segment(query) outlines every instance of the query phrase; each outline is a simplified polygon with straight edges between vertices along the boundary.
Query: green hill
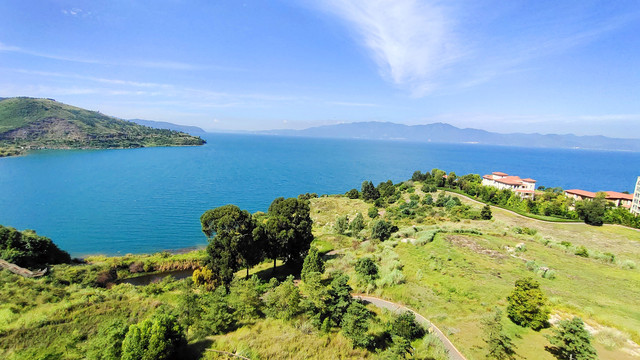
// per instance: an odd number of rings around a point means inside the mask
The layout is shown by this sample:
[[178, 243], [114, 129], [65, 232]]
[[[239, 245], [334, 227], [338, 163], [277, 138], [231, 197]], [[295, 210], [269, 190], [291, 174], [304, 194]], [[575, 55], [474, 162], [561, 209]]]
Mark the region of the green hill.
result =
[[162, 129], [155, 129], [105, 115], [95, 111], [91, 111], [57, 102], [51, 99], [19, 98], [7, 98], [0, 100], [0, 156], [16, 155], [28, 149], [71, 149], [134, 148], [156, 146], [176, 146], [201, 145], [205, 143], [204, 139], [180, 132]]

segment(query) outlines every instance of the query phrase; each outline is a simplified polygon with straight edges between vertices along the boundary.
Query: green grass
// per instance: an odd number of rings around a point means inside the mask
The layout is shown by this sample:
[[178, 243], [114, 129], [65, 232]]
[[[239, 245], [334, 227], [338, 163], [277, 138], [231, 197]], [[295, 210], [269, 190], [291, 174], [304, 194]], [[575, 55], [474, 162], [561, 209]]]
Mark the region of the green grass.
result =
[[[585, 259], [562, 247], [548, 245], [568, 241], [577, 246], [584, 246], [591, 252], [613, 252], [617, 259], [640, 263], [640, 231], [614, 226], [594, 227], [579, 223], [567, 224], [540, 222], [518, 216], [503, 210], [493, 208], [494, 219], [490, 221], [476, 220], [447, 221], [445, 217], [429, 225], [419, 224], [407, 218], [401, 220], [402, 227], [390, 246], [400, 262], [405, 279], [403, 283], [372, 289], [374, 294], [409, 306], [428, 318], [448, 334], [456, 346], [470, 359], [484, 358], [480, 320], [496, 306], [506, 308], [506, 297], [512, 289], [515, 280], [529, 275], [536, 278], [549, 298], [555, 314], [580, 316], [591, 326], [616, 329], [622, 338], [640, 342], [640, 308], [636, 307], [640, 294], [640, 276], [638, 269], [628, 269], [591, 257]], [[333, 243], [337, 250], [341, 248], [341, 257], [329, 261], [328, 269], [347, 270], [353, 278], [352, 264], [358, 257], [379, 252], [382, 245], [367, 245], [367, 241], [358, 246], [342, 238], [338, 238], [320, 224], [316, 230], [322, 238], [338, 240]], [[549, 343], [543, 335], [551, 333], [548, 329], [538, 332], [520, 328], [505, 319], [506, 330], [515, 337], [518, 353], [532, 359], [553, 359], [543, 348]], [[514, 254], [554, 270], [557, 277], [552, 280], [543, 278], [527, 269], [525, 260], [513, 257], [505, 247], [515, 248], [518, 243], [526, 244], [526, 251]], [[619, 348], [611, 348], [611, 340], [595, 343], [602, 359], [624, 359], [630, 356]], [[316, 199], [313, 208], [350, 209], [349, 200], [325, 199]], [[411, 240], [437, 228], [447, 230], [436, 235], [434, 241], [423, 245], [412, 245]], [[535, 229], [534, 235], [516, 234], [515, 227]], [[468, 230], [480, 234], [454, 233], [456, 229], [463, 232]], [[477, 208], [482, 206], [463, 199], [465, 203]], [[362, 201], [353, 200], [353, 206], [358, 206]]]
[[[15, 155], [15, 150], [25, 148], [55, 148], [59, 149], [74, 148], [129, 148], [155, 146], [188, 145], [201, 145], [205, 142], [198, 137], [179, 132], [162, 129], [154, 129], [104, 115], [98, 112], [86, 110], [46, 99], [38, 99], [21, 97], [0, 100], [0, 156]], [[23, 129], [28, 135], [10, 136], [8, 132], [18, 129]]]

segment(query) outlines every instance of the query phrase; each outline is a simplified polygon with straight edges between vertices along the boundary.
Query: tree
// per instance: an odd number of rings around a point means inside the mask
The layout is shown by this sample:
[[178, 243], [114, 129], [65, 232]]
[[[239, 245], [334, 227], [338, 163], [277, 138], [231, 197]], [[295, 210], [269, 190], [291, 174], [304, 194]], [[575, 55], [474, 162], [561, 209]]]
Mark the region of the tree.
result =
[[546, 297], [542, 292], [540, 288], [540, 284], [531, 277], [522, 279], [516, 281], [514, 289], [511, 294], [507, 297], [508, 302], [507, 311], [508, 317], [515, 323], [524, 327], [529, 327], [535, 330], [539, 330], [547, 325], [550, 311], [547, 305], [547, 301]]
[[334, 231], [337, 233], [341, 235], [345, 234], [348, 228], [349, 222], [348, 215], [343, 215], [345, 216], [337, 216], [336, 219], [334, 226]]
[[388, 240], [392, 233], [398, 231], [398, 227], [394, 225], [390, 222], [384, 220], [380, 220], [376, 222], [372, 228], [371, 233], [372, 238], [376, 238], [382, 241]]
[[358, 199], [360, 195], [357, 189], [354, 188], [346, 192], [345, 194], [348, 198], [353, 199]]
[[138, 324], [131, 325], [126, 335], [122, 344], [122, 360], [147, 360], [176, 359], [177, 349], [187, 344], [182, 328], [179, 324], [174, 316], [161, 313]]
[[314, 323], [319, 326], [321, 325], [324, 330], [328, 330], [330, 328], [341, 324], [342, 319], [353, 299], [351, 295], [352, 288], [348, 284], [349, 276], [338, 272], [332, 280], [326, 293], [326, 297], [322, 308], [322, 312], [319, 312], [314, 320]]
[[420, 338], [424, 336], [426, 332], [424, 328], [416, 321], [415, 314], [410, 311], [406, 311], [396, 316], [391, 325], [391, 329], [390, 331], [392, 335], [402, 337], [411, 341]]
[[236, 205], [226, 205], [205, 212], [201, 217], [202, 230], [209, 238], [209, 243], [207, 247], [207, 258], [205, 263], [213, 272], [214, 278], [228, 288], [233, 278], [234, 274], [242, 264], [248, 268], [256, 261], [247, 255], [255, 250], [253, 234], [254, 225], [250, 213], [245, 210], [240, 210]]
[[238, 318], [243, 319], [253, 319], [258, 317], [261, 315], [263, 304], [261, 297], [263, 293], [261, 289], [261, 280], [254, 274], [251, 278], [243, 280], [235, 280], [232, 284], [229, 299], [231, 307], [235, 309]]
[[579, 217], [584, 220], [586, 224], [597, 226], [601, 226], [603, 224], [604, 218], [607, 206], [607, 201], [605, 200], [606, 194], [599, 191], [594, 199], [588, 200], [580, 201], [576, 203], [576, 211]]
[[379, 215], [377, 207], [373, 206], [368, 209], [368, 216], [372, 219], [374, 219], [378, 217]]
[[487, 203], [482, 209], [480, 214], [482, 219], [484, 220], [488, 220], [492, 219], [492, 214], [490, 206]]
[[275, 288], [266, 293], [264, 297], [264, 301], [266, 306], [265, 311], [268, 316], [288, 320], [292, 318], [300, 312], [300, 307], [301, 295], [298, 288], [293, 281], [293, 276], [289, 276], [287, 279]]
[[380, 195], [380, 197], [389, 197], [395, 194], [396, 190], [396, 189], [391, 180], [389, 180], [385, 182], [382, 182], [378, 185], [377, 189]]
[[383, 357], [386, 359], [405, 359], [407, 355], [412, 355], [413, 351], [413, 348], [411, 344], [410, 340], [400, 336], [392, 336], [392, 344], [390, 348], [386, 352], [388, 357]]
[[482, 321], [484, 335], [483, 339], [487, 345], [487, 352], [486, 356], [488, 359], [507, 360], [515, 360], [516, 358], [515, 348], [516, 348], [511, 339], [503, 330], [502, 319], [502, 310], [497, 309], [493, 314], [486, 318]]
[[365, 201], [374, 200], [378, 199], [380, 196], [379, 191], [375, 187], [371, 181], [363, 181], [361, 189], [362, 197]]
[[352, 234], [352, 236], [357, 236], [361, 230], [365, 228], [364, 218], [361, 213], [358, 212], [355, 217], [351, 222], [349, 226]]
[[306, 282], [307, 277], [310, 273], [315, 272], [321, 274], [324, 272], [325, 266], [324, 260], [323, 260], [321, 255], [316, 247], [311, 247], [307, 255], [304, 260], [301, 275], [302, 280]]
[[369, 327], [368, 320], [373, 317], [370, 311], [361, 303], [357, 301], [353, 301], [348, 308], [341, 323], [343, 334], [352, 341], [354, 348], [357, 347], [365, 348], [372, 342], [372, 336], [368, 334]]
[[358, 276], [366, 283], [373, 283], [379, 276], [379, 272], [378, 267], [374, 261], [369, 257], [363, 257], [358, 259], [355, 266], [355, 270]]
[[595, 350], [591, 343], [591, 337], [589, 333], [585, 328], [581, 318], [575, 317], [570, 320], [563, 320], [558, 323], [558, 327], [553, 329], [554, 336], [547, 337], [553, 346], [546, 349], [554, 354], [557, 359], [562, 360], [594, 360], [598, 358]]
[[313, 238], [311, 231], [312, 223], [310, 216], [309, 202], [305, 200], [301, 200], [294, 198], [285, 199], [281, 197], [274, 200], [270, 206], [267, 215], [260, 217], [256, 223], [256, 228], [254, 231], [254, 237], [265, 244], [265, 254], [274, 261], [274, 270], [276, 265], [276, 259], [282, 259], [289, 265], [299, 270], [308, 251]]
[[200, 338], [226, 332], [234, 328], [237, 322], [236, 313], [235, 309], [230, 306], [226, 292], [224, 288], [220, 287], [212, 292], [207, 292], [202, 295], [200, 299], [200, 305], [203, 309], [203, 311], [193, 327], [195, 330], [195, 337]]

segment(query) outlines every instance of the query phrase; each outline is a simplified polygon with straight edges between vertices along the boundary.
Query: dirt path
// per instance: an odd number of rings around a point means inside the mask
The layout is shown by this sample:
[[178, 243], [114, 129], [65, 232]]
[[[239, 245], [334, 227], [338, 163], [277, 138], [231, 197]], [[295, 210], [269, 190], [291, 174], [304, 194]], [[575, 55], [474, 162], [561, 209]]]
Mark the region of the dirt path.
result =
[[429, 329], [430, 332], [436, 335], [448, 351], [449, 359], [454, 360], [467, 360], [456, 348], [452, 343], [444, 334], [444, 333], [427, 319], [414, 311], [402, 305], [370, 296], [358, 294], [351, 294], [354, 298], [370, 303], [377, 307], [387, 309], [393, 312], [398, 313], [409, 311], [415, 314], [417, 320], [420, 324]]

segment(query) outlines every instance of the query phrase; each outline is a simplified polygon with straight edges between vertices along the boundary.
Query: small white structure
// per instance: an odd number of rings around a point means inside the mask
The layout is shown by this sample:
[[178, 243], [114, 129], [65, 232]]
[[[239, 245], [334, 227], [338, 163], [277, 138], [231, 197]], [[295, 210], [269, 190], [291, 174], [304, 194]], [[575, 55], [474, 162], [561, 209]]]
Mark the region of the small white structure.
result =
[[636, 215], [640, 214], [640, 177], [638, 177], [631, 205], [630, 211]]
[[528, 178], [522, 179], [518, 176], [509, 176], [508, 174], [501, 172], [494, 172], [490, 175], [483, 175], [482, 185], [495, 187], [501, 190], [505, 189], [513, 191], [521, 197], [523, 198], [534, 199], [535, 193], [535, 186], [536, 180]]

